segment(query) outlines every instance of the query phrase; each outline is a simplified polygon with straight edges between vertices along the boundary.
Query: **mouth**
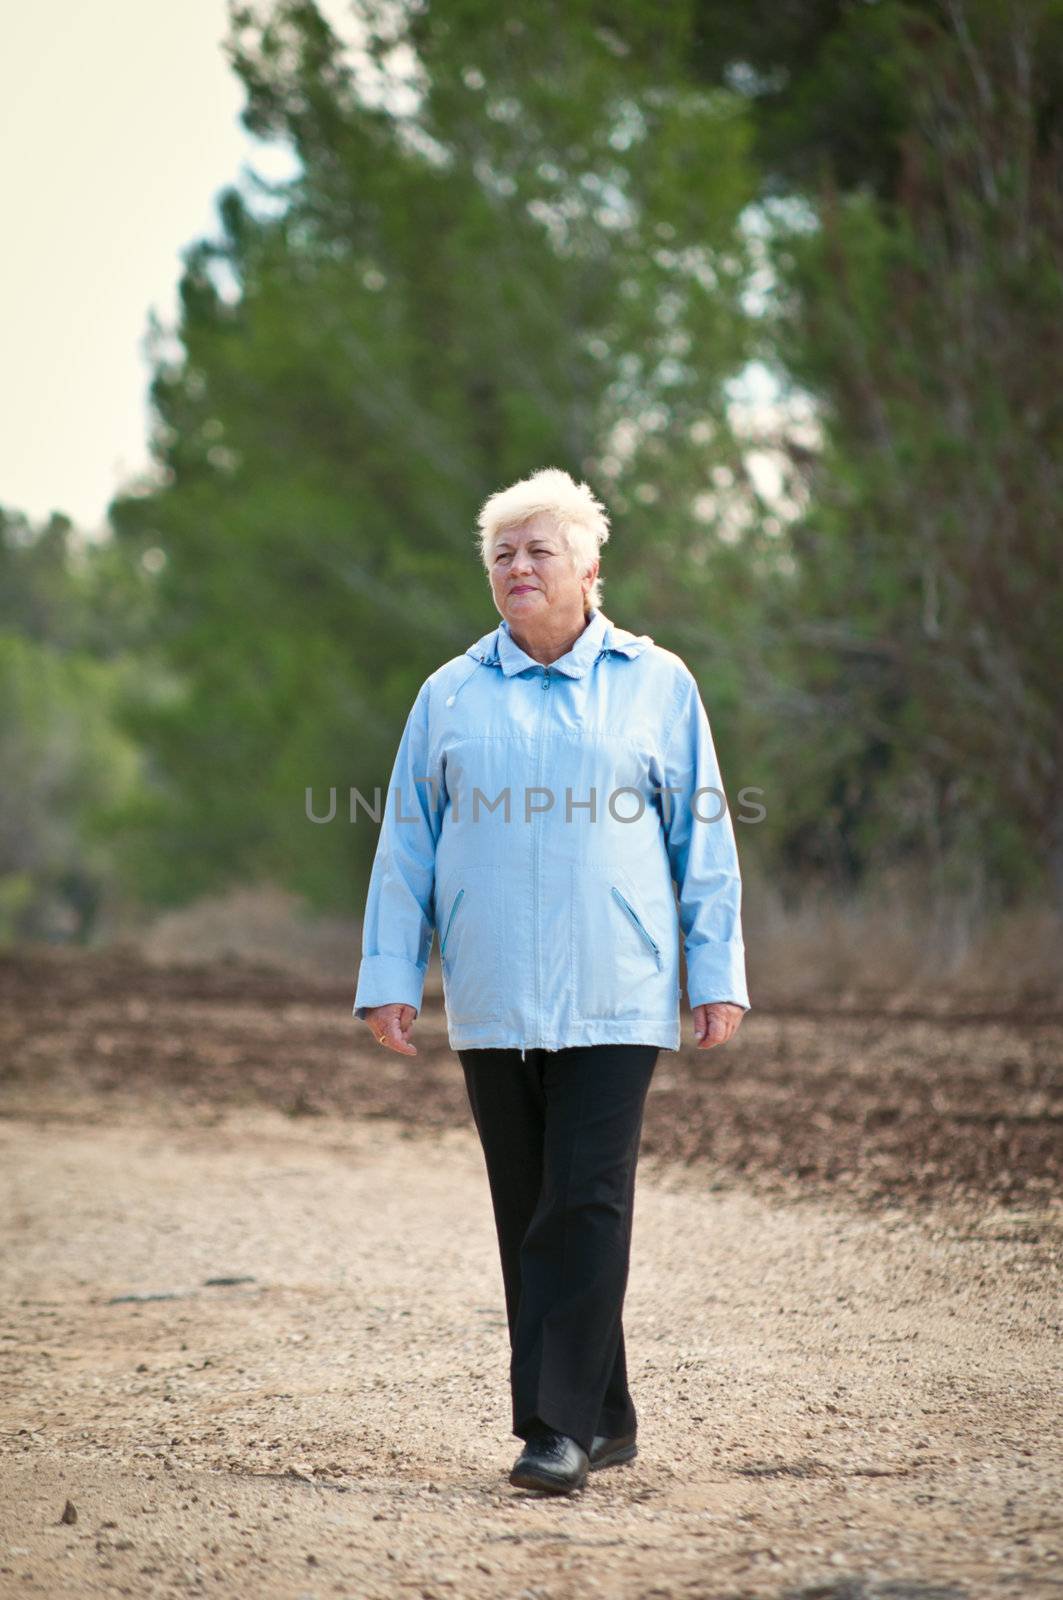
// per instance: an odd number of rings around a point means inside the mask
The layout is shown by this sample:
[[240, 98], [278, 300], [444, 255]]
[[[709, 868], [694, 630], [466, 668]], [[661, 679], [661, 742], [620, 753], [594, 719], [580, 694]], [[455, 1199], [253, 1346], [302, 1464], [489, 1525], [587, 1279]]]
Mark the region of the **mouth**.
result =
[[509, 592], [513, 596], [514, 595], [525, 593], [536, 592], [533, 586], [527, 585], [513, 586]]

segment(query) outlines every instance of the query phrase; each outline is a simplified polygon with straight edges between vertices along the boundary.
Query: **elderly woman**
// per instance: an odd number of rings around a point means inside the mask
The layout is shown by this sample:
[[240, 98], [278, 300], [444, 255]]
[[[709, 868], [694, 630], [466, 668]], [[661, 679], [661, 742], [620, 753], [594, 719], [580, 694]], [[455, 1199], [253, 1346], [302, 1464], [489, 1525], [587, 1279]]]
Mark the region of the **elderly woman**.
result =
[[628, 1461], [636, 1454], [636, 1410], [628, 1387], [622, 1313], [629, 1268], [635, 1174], [645, 1099], [659, 1051], [680, 1048], [680, 928], [697, 1046], [708, 1049], [731, 1039], [747, 1008], [739, 864], [710, 729], [694, 677], [677, 655], [615, 625], [600, 609], [599, 551], [609, 534], [608, 518], [588, 486], [547, 468], [489, 498], [479, 516], [479, 542], [501, 624], [426, 678], [415, 699], [398, 750], [369, 887], [354, 1008], [381, 1046], [408, 1055], [435, 931], [438, 935], [450, 1045], [459, 1056], [485, 1161], [500, 1251], [509, 1330], [513, 1433], [525, 1443], [509, 1478], [517, 1486], [566, 1493], [581, 1488], [589, 1471]]

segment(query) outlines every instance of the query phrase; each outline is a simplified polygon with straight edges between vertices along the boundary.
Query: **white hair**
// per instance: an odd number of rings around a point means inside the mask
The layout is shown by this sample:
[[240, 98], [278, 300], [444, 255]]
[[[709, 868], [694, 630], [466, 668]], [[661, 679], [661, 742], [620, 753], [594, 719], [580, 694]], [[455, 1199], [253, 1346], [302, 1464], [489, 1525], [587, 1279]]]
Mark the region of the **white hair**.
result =
[[[540, 512], [550, 513], [576, 570], [584, 570], [593, 564], [601, 547], [609, 537], [610, 525], [605, 509], [585, 482], [577, 483], [564, 469], [544, 468], [490, 496], [481, 508], [477, 521], [481, 558], [489, 572], [493, 545], [502, 532], [523, 523]], [[599, 574], [586, 595], [588, 609], [601, 606], [601, 579]]]

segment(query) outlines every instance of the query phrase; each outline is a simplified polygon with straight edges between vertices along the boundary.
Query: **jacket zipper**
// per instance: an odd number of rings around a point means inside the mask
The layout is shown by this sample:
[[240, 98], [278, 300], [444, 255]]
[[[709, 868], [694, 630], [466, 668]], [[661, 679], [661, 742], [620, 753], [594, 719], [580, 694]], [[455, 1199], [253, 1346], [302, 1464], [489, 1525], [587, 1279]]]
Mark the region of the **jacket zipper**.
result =
[[[541, 985], [540, 981], [541, 955], [540, 868], [541, 854], [541, 817], [533, 834], [533, 875], [534, 895], [533, 936], [535, 975], [535, 1013], [536, 1047], [541, 1047], [542, 1017]], [[536, 781], [537, 786], [541, 787], [544, 743], [544, 730], [546, 722], [546, 697], [549, 693], [552, 680], [550, 667], [546, 666], [540, 684], [540, 714], [539, 718]]]
[[653, 951], [658, 969], [661, 969], [662, 963], [660, 948], [646, 929], [631, 905], [614, 885], [611, 891], [613, 896], [626, 912], [643, 938]]
[[465, 892], [463, 887], [457, 894], [448, 919], [442, 943], [440, 947], [440, 959], [443, 959], [447, 942], [454, 918], [456, 912], [460, 904]]

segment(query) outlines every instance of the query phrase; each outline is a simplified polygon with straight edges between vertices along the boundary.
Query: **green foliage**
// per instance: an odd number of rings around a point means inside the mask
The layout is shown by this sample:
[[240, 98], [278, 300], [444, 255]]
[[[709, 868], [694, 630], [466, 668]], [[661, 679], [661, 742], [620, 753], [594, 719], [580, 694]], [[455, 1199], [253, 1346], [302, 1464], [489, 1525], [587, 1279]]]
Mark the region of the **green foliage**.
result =
[[[0, 687], [8, 714], [0, 934], [45, 924], [64, 873], [167, 904], [243, 879], [270, 878], [325, 906], [355, 906], [376, 837], [370, 822], [348, 823], [348, 790], [385, 788], [404, 717], [421, 678], [497, 621], [474, 541], [474, 513], [488, 493], [540, 466], [559, 465], [592, 483], [614, 517], [603, 566], [606, 611], [682, 654], [701, 679], [731, 793], [761, 787], [768, 821], [741, 834], [745, 862], [775, 879], [863, 881], [897, 862], [925, 869], [928, 891], [1014, 897], [1050, 879], [1063, 907], [1063, 594], [1059, 577], [1063, 349], [1063, 0], [882, 0], [866, 5], [565, 0], [357, 5], [366, 49], [350, 53], [309, 0], [231, 6], [230, 59], [245, 91], [247, 127], [292, 149], [298, 176], [222, 196], [217, 235], [187, 250], [174, 357], [163, 329], [154, 329], [155, 486], [116, 498], [111, 543], [80, 550], [61, 516], [40, 531], [0, 514]], [[735, 381], [756, 362], [776, 379], [779, 403], [741, 408]], [[338, 820], [319, 827], [305, 811], [325, 812], [336, 789]]]
[[105, 812], [137, 789], [140, 763], [135, 748], [115, 730], [113, 710], [129, 667], [64, 651], [0, 630], [0, 768], [5, 778], [0, 790], [0, 946], [25, 937], [55, 938], [88, 937], [104, 886], [114, 877], [114, 863], [106, 842]]
[[[793, 728], [802, 739], [804, 806], [793, 813], [788, 849], [806, 862], [844, 845], [849, 868], [908, 854], [926, 863], [930, 884], [949, 890], [981, 871], [1002, 897], [1025, 892], [1047, 871], [1063, 906], [1063, 732], [1058, 704], [1063, 668], [1059, 451], [1063, 422], [1058, 376], [1063, 367], [1063, 215], [1060, 148], [1049, 136], [1059, 110], [1027, 67], [1036, 56], [1035, 14], [978, 5], [963, 13], [964, 30], [910, 28], [911, 13], [896, 7], [892, 74], [903, 74], [910, 106], [896, 196], [824, 190], [813, 231], [776, 228], [772, 252], [780, 288], [765, 332], [783, 370], [819, 400], [826, 442], [807, 470], [807, 510], [791, 531], [799, 566], [784, 598], [788, 637], [780, 642], [778, 672], [810, 696]], [[771, 760], [777, 766], [788, 741], [780, 727]]]
[[[738, 218], [755, 190], [743, 104], [737, 96], [683, 81], [690, 17], [679, 6], [663, 28], [648, 5], [621, 5], [606, 29], [595, 6], [517, 7], [501, 22], [484, 4], [422, 8], [408, 22], [426, 86], [416, 112], [394, 115], [369, 103], [339, 43], [312, 5], [277, 5], [265, 24], [235, 11], [231, 47], [253, 131], [290, 141], [302, 169], [269, 215], [232, 191], [221, 206], [221, 236], [190, 251], [181, 291], [180, 362], [156, 361], [160, 488], [114, 502], [111, 515], [123, 550], [164, 552], [157, 583], [159, 654], [184, 687], [173, 703], [129, 708], [127, 726], [148, 744], [168, 797], [156, 816], [163, 856], [183, 862], [186, 889], [265, 872], [345, 907], [376, 843], [371, 827], [314, 826], [303, 813], [307, 787], [322, 811], [329, 793], [386, 786], [399, 729], [420, 679], [497, 621], [474, 541], [474, 513], [489, 492], [541, 465], [558, 464], [593, 482], [618, 516], [606, 570], [611, 605], [668, 638], [683, 624], [672, 598], [680, 586], [704, 657], [714, 540], [691, 530], [691, 500], [714, 460], [735, 460], [722, 384], [741, 362], [749, 325], [739, 303], [746, 270]], [[712, 446], [691, 444], [691, 424], [712, 418]]]

